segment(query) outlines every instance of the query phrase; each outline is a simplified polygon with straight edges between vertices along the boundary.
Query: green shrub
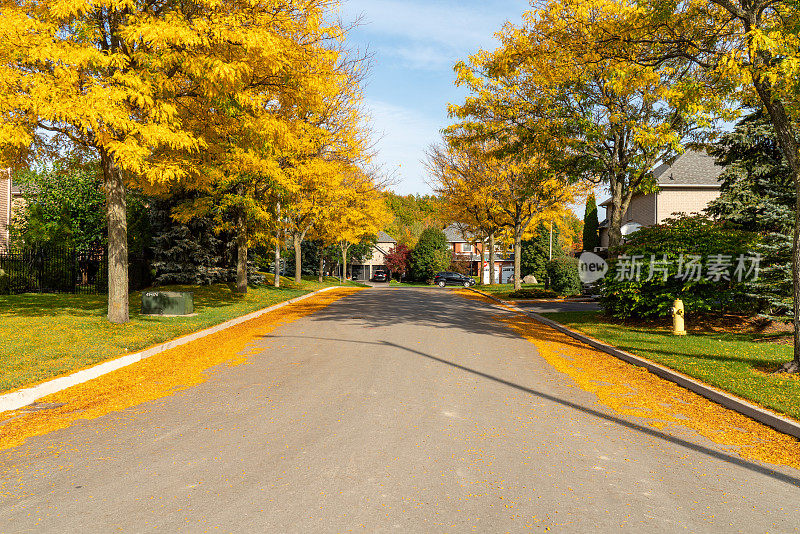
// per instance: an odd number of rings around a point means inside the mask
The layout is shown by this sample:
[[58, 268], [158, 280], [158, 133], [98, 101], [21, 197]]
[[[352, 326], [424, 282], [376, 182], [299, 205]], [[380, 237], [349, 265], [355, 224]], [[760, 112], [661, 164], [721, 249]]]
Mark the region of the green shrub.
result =
[[560, 257], [549, 261], [546, 266], [547, 274], [550, 280], [550, 288], [559, 295], [566, 296], [580, 294], [582, 289], [578, 268], [578, 259], [570, 257]]
[[17, 272], [12, 272], [2, 277], [0, 284], [4, 290], [3, 294], [15, 294], [31, 292], [35, 292], [39, 290], [40, 284], [34, 275]]
[[556, 292], [551, 290], [539, 288], [525, 288], [509, 294], [509, 298], [526, 299], [549, 298], [553, 298], [557, 296]]
[[[688, 313], [696, 312], [753, 310], [756, 299], [747, 293], [747, 284], [733, 277], [716, 279], [708, 277], [709, 266], [723, 256], [732, 262], [729, 274], [733, 275], [740, 255], [749, 255], [758, 243], [758, 236], [753, 233], [733, 229], [725, 222], [717, 222], [701, 216], [681, 216], [659, 225], [643, 228], [628, 237], [617, 258], [609, 260], [609, 271], [599, 283], [601, 298], [600, 303], [606, 313], [619, 318], [668, 316], [675, 298], [681, 298]], [[699, 277], [690, 276], [686, 267], [690, 255], [699, 256], [698, 265]]]
[[417, 244], [411, 254], [412, 277], [417, 280], [423, 282], [431, 282], [437, 273], [446, 270], [450, 264], [452, 256], [447, 247], [447, 240], [445, 234], [440, 230], [433, 228], [426, 228], [421, 234]]

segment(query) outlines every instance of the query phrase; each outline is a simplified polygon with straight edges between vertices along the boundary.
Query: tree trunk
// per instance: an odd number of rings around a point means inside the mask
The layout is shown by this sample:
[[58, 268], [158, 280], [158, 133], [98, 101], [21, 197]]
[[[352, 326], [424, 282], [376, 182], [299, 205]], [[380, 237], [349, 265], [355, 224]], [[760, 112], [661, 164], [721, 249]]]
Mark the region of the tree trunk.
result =
[[113, 323], [129, 323], [128, 251], [126, 207], [125, 187], [120, 170], [114, 162], [112, 156], [103, 150], [101, 154], [101, 162], [103, 170], [106, 200], [108, 239], [108, 320]]
[[521, 248], [522, 232], [520, 227], [515, 228], [514, 243], [514, 290], [516, 291], [521, 289], [521, 279], [520, 275], [521, 269]]
[[793, 233], [792, 269], [793, 273], [793, 302], [794, 345], [793, 360], [783, 366], [781, 370], [785, 372], [797, 373], [800, 372], [800, 177], [799, 173], [795, 172], [796, 203], [795, 218], [795, 227]]
[[624, 219], [634, 193], [632, 190], [623, 191], [624, 177], [615, 177], [610, 186], [612, 203], [608, 212], [608, 231], [609, 243], [608, 247], [610, 254], [613, 248], [619, 247], [622, 243], [622, 237], [621, 229], [624, 223]]
[[[615, 184], [611, 183], [611, 190], [612, 196], [608, 219], [608, 236], [609, 240], [608, 247], [609, 251], [614, 248], [618, 247], [621, 243], [622, 237], [621, 232], [622, 220], [624, 216], [624, 212], [622, 209], [622, 195], [621, 186], [618, 182]], [[615, 176], [614, 180], [618, 180]]]
[[484, 271], [483, 264], [485, 260], [485, 256], [486, 250], [485, 242], [481, 242], [481, 248], [479, 249], [476, 248], [476, 252], [480, 249], [480, 259], [478, 269], [479, 281], [481, 285], [485, 285], [486, 281], [484, 275]]
[[[477, 256], [480, 250], [478, 265], [478, 271], [477, 275], [479, 276], [482, 284], [482, 277], [483, 255], [482, 250], [479, 246], [480, 241], [476, 240], [471, 244], [474, 249], [474, 254]], [[472, 264], [472, 256], [471, 254], [469, 263], [470, 265], [470, 271], [469, 275], [472, 276], [471, 270]]]
[[346, 273], [347, 265], [347, 248], [341, 247], [342, 255], [341, 283], [344, 283], [344, 281], [347, 277], [347, 271]]
[[493, 232], [489, 237], [489, 284], [493, 286], [496, 282], [495, 269], [495, 238]]
[[318, 282], [321, 283], [323, 282], [324, 260], [324, 246], [320, 244], [319, 249], [319, 263]]
[[800, 146], [798, 146], [797, 132], [795, 132], [788, 114], [781, 100], [773, 98], [773, 93], [766, 81], [755, 78], [754, 85], [760, 99], [768, 111], [782, 153], [793, 172], [796, 198], [795, 219], [795, 226], [793, 234], [793, 246], [792, 261], [793, 279], [794, 347], [793, 360], [782, 367], [781, 371], [796, 373], [800, 371], [800, 227]]
[[276, 213], [277, 217], [276, 224], [276, 235], [275, 233], [276, 240], [274, 258], [274, 280], [273, 284], [276, 288], [280, 287], [280, 208], [280, 202], [276, 202]]
[[274, 252], [274, 280], [273, 284], [275, 288], [280, 287], [280, 242], [276, 241]]
[[247, 268], [247, 260], [248, 252], [247, 239], [245, 229], [244, 213], [240, 211], [237, 222], [238, 232], [236, 240], [237, 250], [236, 288], [236, 292], [242, 294], [246, 294], [248, 289]]
[[302, 281], [302, 265], [301, 248], [302, 238], [299, 233], [295, 233], [293, 237], [293, 241], [295, 257], [295, 282], [299, 285]]

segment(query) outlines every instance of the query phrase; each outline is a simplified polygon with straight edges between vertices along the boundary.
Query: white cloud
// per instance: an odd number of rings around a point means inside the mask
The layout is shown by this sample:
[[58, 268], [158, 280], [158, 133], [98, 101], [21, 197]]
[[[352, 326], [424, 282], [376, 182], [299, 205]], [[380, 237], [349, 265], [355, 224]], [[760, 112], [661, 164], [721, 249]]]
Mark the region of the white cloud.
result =
[[448, 53], [444, 50], [433, 46], [419, 45], [410, 45], [412, 46], [394, 47], [380, 47], [378, 50], [381, 56], [388, 57], [394, 57], [405, 67], [412, 69], [421, 70], [440, 71], [450, 69], [456, 62], [459, 58], [456, 54]]
[[[345, 20], [354, 20], [363, 15], [362, 24], [357, 31], [381, 40], [397, 40], [415, 43], [417, 49], [425, 47], [437, 50], [437, 55], [465, 57], [483, 47], [494, 47], [493, 36], [507, 19], [502, 13], [513, 13], [519, 15], [531, 6], [523, 0], [505, 0], [498, 2], [467, 3], [463, 2], [428, 2], [392, 0], [344, 0], [342, 15]], [[407, 42], [400, 45], [407, 46]]]
[[497, 28], [487, 27], [485, 19], [478, 9], [462, 4], [436, 3], [390, 0], [346, 0], [344, 4], [345, 16], [353, 17], [360, 14], [364, 15], [362, 30], [368, 33], [377, 34], [383, 37], [392, 36], [414, 40], [431, 41], [453, 46], [466, 45], [471, 46], [486, 38], [487, 32], [490, 36]]

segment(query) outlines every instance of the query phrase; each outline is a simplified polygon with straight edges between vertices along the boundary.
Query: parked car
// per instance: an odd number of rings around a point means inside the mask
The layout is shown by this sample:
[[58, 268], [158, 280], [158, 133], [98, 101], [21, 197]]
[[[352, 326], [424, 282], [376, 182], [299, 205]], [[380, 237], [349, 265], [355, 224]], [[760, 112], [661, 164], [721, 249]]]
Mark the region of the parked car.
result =
[[381, 270], [376, 270], [372, 278], [372, 281], [377, 282], [386, 282], [389, 280], [389, 276], [387, 271]]
[[454, 272], [439, 272], [434, 279], [434, 283], [440, 287], [444, 287], [447, 285], [461, 285], [465, 287], [469, 287], [475, 284], [475, 280], [469, 276]]

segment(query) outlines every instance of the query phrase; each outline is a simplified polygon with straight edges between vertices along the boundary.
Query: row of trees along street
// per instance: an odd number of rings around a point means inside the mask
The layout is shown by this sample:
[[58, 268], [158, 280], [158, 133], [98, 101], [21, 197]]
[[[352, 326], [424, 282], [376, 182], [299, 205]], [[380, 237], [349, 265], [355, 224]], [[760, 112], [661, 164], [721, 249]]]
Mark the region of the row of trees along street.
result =
[[0, 165], [20, 169], [37, 162], [58, 160], [73, 154], [98, 161], [105, 194], [108, 259], [108, 320], [117, 323], [128, 322], [128, 190], [171, 200], [168, 211], [175, 220], [185, 222], [202, 216], [213, 221], [213, 231], [229, 233], [235, 239], [237, 260], [236, 290], [246, 292], [248, 248], [255, 244], [272, 244], [278, 258], [280, 243], [290, 239], [296, 252], [298, 277], [302, 241], [311, 238], [325, 245], [337, 243], [344, 257], [351, 244], [381, 228], [385, 218], [378, 178], [371, 163], [370, 140], [361, 105], [361, 84], [366, 68], [365, 58], [344, 48], [346, 28], [333, 20], [339, 2], [327, 0], [253, 2], [95, 2], [90, 5], [67, 0], [4, 3], [0, 28], [0, 148]]
[[[784, 369], [800, 371], [800, 235], [797, 221], [800, 205], [800, 98], [800, 3], [784, 0], [693, 0], [677, 3], [658, 0], [646, 3], [612, 0], [550, 0], [525, 13], [522, 25], [507, 24], [497, 35], [501, 43], [496, 50], [478, 52], [456, 66], [457, 83], [471, 92], [463, 103], [449, 106], [454, 124], [445, 131], [442, 145], [431, 149], [428, 160], [441, 195], [456, 199], [467, 189], [475, 202], [456, 217], [483, 233], [516, 221], [515, 231], [524, 231], [525, 224], [570, 198], [575, 183], [604, 184], [611, 193], [608, 234], [612, 252], [620, 245], [622, 220], [633, 195], [655, 190], [652, 170], [657, 163], [668, 161], [691, 143], [706, 144], [719, 131], [720, 121], [732, 121], [747, 108], [763, 108], [794, 182], [793, 271], [794, 360]], [[498, 184], [481, 167], [507, 160], [502, 169], [522, 177], [508, 180], [510, 197], [501, 193]], [[509, 202], [516, 195], [532, 206]], [[549, 183], [546, 195], [537, 181]]]

